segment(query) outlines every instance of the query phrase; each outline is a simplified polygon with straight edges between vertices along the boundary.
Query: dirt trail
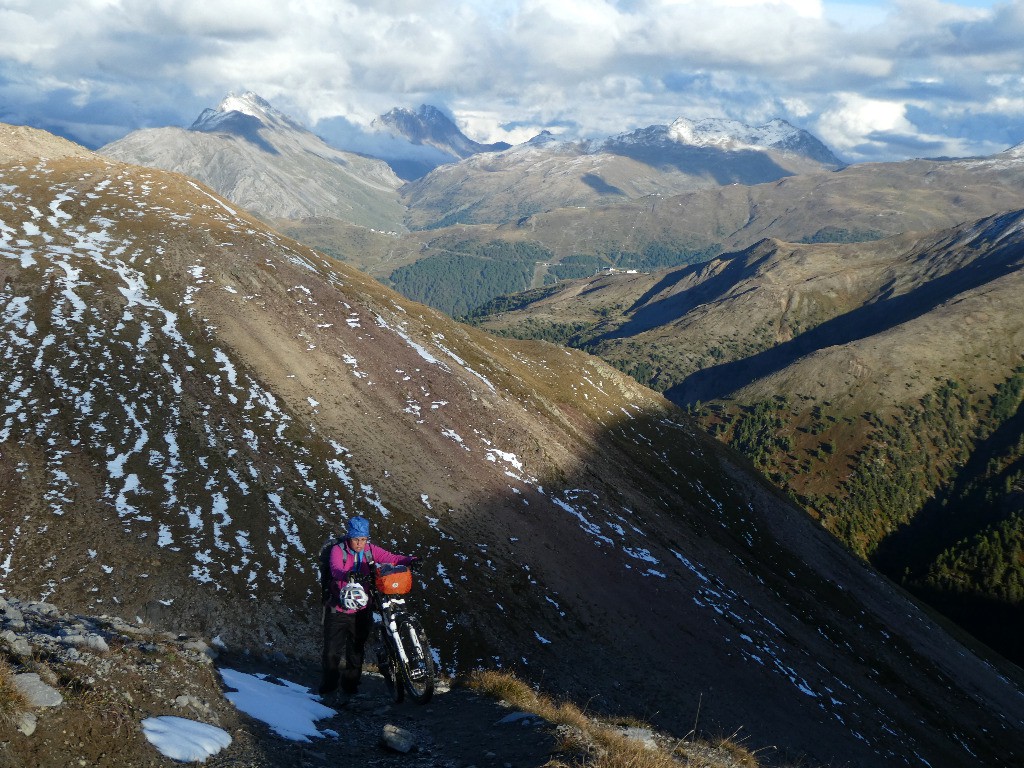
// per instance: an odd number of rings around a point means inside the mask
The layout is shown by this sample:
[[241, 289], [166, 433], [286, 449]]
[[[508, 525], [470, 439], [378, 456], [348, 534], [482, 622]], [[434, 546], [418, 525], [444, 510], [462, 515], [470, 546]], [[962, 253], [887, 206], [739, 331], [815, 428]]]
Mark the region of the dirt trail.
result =
[[[442, 685], [427, 705], [393, 704], [378, 673], [366, 672], [358, 695], [344, 703], [329, 700], [327, 704], [338, 712], [334, 717], [316, 722], [321, 731], [330, 730], [339, 735], [308, 743], [284, 740], [259, 721], [252, 719], [246, 739], [236, 741], [232, 748], [206, 762], [210, 768], [234, 768], [238, 766], [296, 768], [352, 764], [355, 759], [363, 766], [408, 766], [418, 768], [538, 768], [549, 762], [555, 749], [554, 727], [532, 717], [508, 718], [518, 711], [462, 687]], [[319, 671], [308, 666], [290, 665], [287, 669], [270, 664], [226, 657], [218, 660], [216, 665], [254, 674], [274, 675], [314, 688]], [[382, 732], [388, 724], [410, 733], [416, 746], [404, 755], [382, 746]]]

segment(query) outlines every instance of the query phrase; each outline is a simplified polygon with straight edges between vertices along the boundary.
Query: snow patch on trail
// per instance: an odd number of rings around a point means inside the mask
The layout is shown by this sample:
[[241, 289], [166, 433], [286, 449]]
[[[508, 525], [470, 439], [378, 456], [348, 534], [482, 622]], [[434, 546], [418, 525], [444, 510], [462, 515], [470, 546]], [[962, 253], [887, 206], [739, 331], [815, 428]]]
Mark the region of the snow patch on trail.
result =
[[192, 720], [173, 716], [148, 717], [141, 722], [143, 732], [147, 740], [164, 756], [180, 762], [205, 762], [207, 758], [217, 754], [231, 744], [231, 736], [221, 728]]
[[317, 696], [306, 687], [286, 680], [270, 677], [264, 674], [251, 675], [227, 668], [219, 670], [226, 686], [230, 689], [225, 695], [239, 710], [267, 724], [280, 737], [294, 741], [307, 742], [314, 738], [321, 738], [325, 735], [317, 729], [315, 724], [317, 720], [333, 717], [336, 711], [320, 703]]

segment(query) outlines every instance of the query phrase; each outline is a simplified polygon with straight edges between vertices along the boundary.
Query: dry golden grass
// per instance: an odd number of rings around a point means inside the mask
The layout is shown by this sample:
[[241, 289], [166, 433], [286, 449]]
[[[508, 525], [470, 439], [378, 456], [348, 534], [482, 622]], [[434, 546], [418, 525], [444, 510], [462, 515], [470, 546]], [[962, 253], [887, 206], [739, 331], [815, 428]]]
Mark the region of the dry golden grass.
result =
[[115, 738], [119, 738], [134, 731], [140, 718], [136, 714], [128, 701], [118, 692], [107, 689], [85, 691], [76, 699], [75, 703], [81, 710], [99, 721], [103, 722], [109, 734]]
[[579, 708], [570, 703], [557, 703], [548, 697], [536, 692], [526, 683], [520, 680], [513, 673], [495, 670], [477, 670], [472, 673], [469, 679], [469, 687], [503, 701], [513, 706], [536, 715], [556, 725], [564, 725], [585, 730], [590, 721]]
[[494, 670], [477, 670], [470, 675], [467, 682], [468, 687], [503, 701], [512, 706], [535, 715], [560, 728], [558, 751], [574, 755], [568, 763], [555, 757], [545, 768], [678, 768], [682, 765], [691, 768], [759, 768], [755, 754], [730, 739], [722, 739], [711, 742], [681, 740], [669, 748], [655, 748], [622, 733], [622, 726], [649, 728], [647, 724], [634, 718], [618, 718], [611, 722], [588, 716], [573, 703], [557, 702], [538, 692], [509, 672]]
[[684, 765], [694, 768], [720, 768], [725, 765], [731, 768], [759, 768], [760, 764], [755, 754], [731, 738], [721, 738], [708, 741], [683, 740], [673, 748], [673, 754], [682, 759]]
[[20, 714], [28, 709], [29, 703], [20, 690], [14, 684], [14, 671], [6, 660], [0, 660], [0, 724], [5, 725], [14, 723]]

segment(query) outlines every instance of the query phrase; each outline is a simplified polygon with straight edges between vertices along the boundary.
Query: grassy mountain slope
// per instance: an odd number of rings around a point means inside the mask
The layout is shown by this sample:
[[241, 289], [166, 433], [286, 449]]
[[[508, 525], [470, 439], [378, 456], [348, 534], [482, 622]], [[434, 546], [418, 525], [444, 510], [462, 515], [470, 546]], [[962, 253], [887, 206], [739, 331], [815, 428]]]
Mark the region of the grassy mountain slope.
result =
[[596, 145], [563, 143], [544, 135], [496, 154], [479, 155], [437, 169], [403, 188], [403, 197], [409, 208], [408, 224], [412, 229], [435, 228], [456, 224], [509, 223], [534, 214], [566, 207], [590, 207], [633, 200], [651, 195], [669, 195], [735, 184], [749, 185], [775, 181], [783, 177], [835, 167], [835, 157], [820, 161], [796, 152], [728, 145], [693, 146], [666, 139], [661, 131], [656, 138], [637, 135]]
[[664, 399], [593, 357], [539, 342], [521, 343], [496, 338], [401, 297], [363, 274], [283, 237], [183, 176], [81, 155], [48, 160], [23, 148], [0, 158], [0, 357], [0, 566], [5, 594], [122, 615], [159, 628], [188, 629], [244, 649], [285, 648], [316, 666], [318, 590], [313, 564], [319, 544], [354, 511], [372, 516], [376, 540], [388, 548], [422, 555], [428, 564], [415, 597], [448, 670], [501, 663], [601, 711], [633, 712], [682, 737], [697, 719], [709, 731], [750, 733], [751, 747], [776, 746], [778, 758], [867, 766], [921, 762], [958, 766], [1017, 764], [1024, 753], [1024, 693], [1008, 675], [968, 651], [895, 587], [859, 562]]
[[[539, 177], [535, 184], [545, 195], [564, 194], [566, 202], [505, 224], [460, 224], [396, 236], [376, 235], [370, 244], [363, 235], [319, 221], [277, 222], [292, 236], [360, 267], [411, 296], [457, 317], [500, 295], [550, 285], [560, 280], [592, 276], [603, 268], [651, 270], [703, 262], [725, 251], [746, 248], [765, 238], [812, 243], [869, 242], [897, 234], [933, 231], [1024, 205], [1024, 161], [1010, 152], [989, 158], [860, 165], [833, 172], [807, 173], [764, 184], [716, 186], [682, 194], [653, 194], [638, 200], [587, 207], [556, 182]], [[503, 211], [519, 209], [519, 197], [529, 185], [515, 185], [487, 197]], [[433, 180], [441, 184], [443, 173], [469, 173], [455, 166], [439, 170]], [[515, 257], [516, 248], [527, 248], [536, 255], [520, 263]], [[496, 183], [503, 172], [494, 171], [488, 183]], [[475, 162], [492, 163], [494, 157], [480, 157]], [[509, 254], [483, 256], [487, 251]], [[495, 213], [494, 222], [507, 219]]]
[[[990, 526], [1013, 526], [1020, 505], [1003, 503], [1015, 497], [1021, 432], [1016, 420], [1024, 329], [1018, 309], [1022, 287], [1022, 215], [1019, 211], [926, 236], [905, 236], [872, 243], [841, 245], [798, 245], [766, 240], [744, 251], [699, 266], [646, 275], [613, 275], [501, 302], [513, 310], [484, 319], [483, 325], [515, 334], [564, 340], [596, 353], [683, 404], [697, 407], [708, 429], [748, 454], [774, 481], [791, 492], [849, 546], [943, 606], [964, 602], [964, 591], [978, 604], [969, 627], [1015, 658], [1017, 619], [995, 634], [984, 630], [1008, 609], [1019, 615], [1023, 572], [1010, 531], [998, 536]], [[960, 572], [993, 537], [1007, 542], [987, 568], [967, 576]], [[949, 526], [949, 513], [928, 512], [948, 503], [959, 509], [960, 524]], [[949, 599], [936, 597], [940, 582]]]
[[538, 214], [500, 229], [502, 237], [524, 236], [545, 244], [557, 259], [575, 253], [600, 255], [615, 249], [642, 252], [650, 243], [688, 241], [705, 245], [717, 244], [725, 250], [743, 249], [766, 237], [793, 242], [829, 242], [864, 241], [907, 232], [926, 232], [1024, 206], [1024, 163], [1017, 154], [1009, 152], [986, 158], [951, 160], [922, 160], [849, 166], [834, 172], [805, 173], [758, 185], [732, 185], [669, 196], [652, 197], [591, 210], [560, 209]]

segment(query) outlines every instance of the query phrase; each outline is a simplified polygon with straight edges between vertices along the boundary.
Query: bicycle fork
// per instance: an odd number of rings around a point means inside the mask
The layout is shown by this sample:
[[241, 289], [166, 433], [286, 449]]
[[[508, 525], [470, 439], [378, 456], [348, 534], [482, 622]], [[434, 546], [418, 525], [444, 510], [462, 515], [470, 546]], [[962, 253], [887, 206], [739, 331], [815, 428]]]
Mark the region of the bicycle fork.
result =
[[[399, 602], [405, 602], [392, 599], [387, 601], [382, 605], [383, 611], [382, 617], [387, 627], [387, 630], [400, 657], [403, 664], [408, 668], [409, 660], [405, 650], [401, 635], [398, 631], [398, 614], [392, 608], [392, 603]], [[414, 642], [418, 645], [418, 638], [414, 638]]]

